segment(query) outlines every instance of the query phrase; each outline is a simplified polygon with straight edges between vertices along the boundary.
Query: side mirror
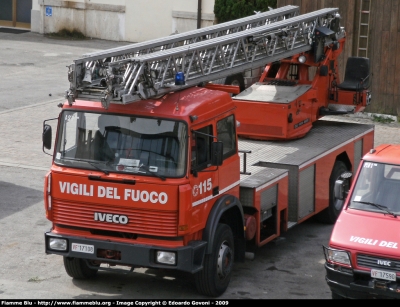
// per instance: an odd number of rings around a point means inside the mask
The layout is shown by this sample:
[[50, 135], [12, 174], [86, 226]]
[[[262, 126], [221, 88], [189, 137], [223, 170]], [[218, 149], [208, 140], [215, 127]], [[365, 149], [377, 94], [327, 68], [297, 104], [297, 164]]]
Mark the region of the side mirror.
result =
[[212, 161], [212, 165], [217, 166], [218, 166], [222, 165], [223, 161], [223, 143], [219, 141], [217, 142], [213, 142], [211, 146]]
[[345, 193], [344, 188], [344, 180], [340, 179], [339, 179], [335, 181], [334, 190], [334, 194], [336, 199], [343, 200], [344, 198]]
[[334, 194], [335, 198], [340, 200], [344, 200], [347, 195], [349, 188], [350, 179], [352, 176], [352, 172], [348, 171], [345, 172], [340, 175], [340, 179], [338, 179], [335, 181], [334, 190]]
[[51, 149], [52, 145], [52, 129], [50, 125], [46, 124], [44, 124], [43, 127], [42, 139], [43, 145], [43, 149], [45, 148], [49, 150]]

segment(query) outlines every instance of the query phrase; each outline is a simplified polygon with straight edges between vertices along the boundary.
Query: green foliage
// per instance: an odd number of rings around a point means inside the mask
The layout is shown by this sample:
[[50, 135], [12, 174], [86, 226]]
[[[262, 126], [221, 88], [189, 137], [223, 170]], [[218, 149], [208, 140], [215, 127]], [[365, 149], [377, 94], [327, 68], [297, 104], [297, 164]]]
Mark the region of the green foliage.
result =
[[215, 0], [214, 9], [214, 13], [219, 23], [228, 21], [249, 16], [255, 14], [255, 11], [259, 12], [263, 12], [268, 11], [268, 7], [275, 8], [277, 4], [277, 0]]
[[372, 117], [373, 121], [383, 123], [391, 123], [395, 121], [395, 120], [389, 117], [376, 115], [374, 114]]

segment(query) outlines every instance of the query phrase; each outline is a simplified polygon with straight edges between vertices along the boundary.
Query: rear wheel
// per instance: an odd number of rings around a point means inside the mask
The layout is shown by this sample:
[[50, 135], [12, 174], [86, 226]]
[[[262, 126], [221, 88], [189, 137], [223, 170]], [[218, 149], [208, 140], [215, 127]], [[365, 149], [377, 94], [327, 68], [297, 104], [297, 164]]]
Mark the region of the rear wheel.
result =
[[339, 215], [343, 205], [344, 201], [339, 200], [335, 197], [334, 193], [334, 189], [335, 181], [340, 178], [340, 175], [345, 172], [348, 171], [346, 166], [344, 162], [337, 160], [334, 165], [329, 181], [329, 207], [322, 211], [316, 216], [318, 220], [324, 223], [331, 224], [335, 223]]
[[225, 224], [219, 224], [216, 231], [211, 254], [205, 255], [203, 270], [195, 274], [196, 287], [199, 293], [212, 297], [216, 297], [224, 293], [228, 286], [231, 278], [234, 259], [234, 242], [231, 228]]
[[76, 279], [83, 279], [92, 278], [96, 276], [98, 269], [95, 269], [89, 266], [86, 260], [78, 258], [64, 257], [64, 266], [66, 271], [68, 275]]
[[236, 75], [228, 76], [225, 81], [225, 85], [230, 85], [239, 86], [241, 92], [242, 91], [245, 89], [245, 85], [243, 75], [241, 74], [234, 74]]

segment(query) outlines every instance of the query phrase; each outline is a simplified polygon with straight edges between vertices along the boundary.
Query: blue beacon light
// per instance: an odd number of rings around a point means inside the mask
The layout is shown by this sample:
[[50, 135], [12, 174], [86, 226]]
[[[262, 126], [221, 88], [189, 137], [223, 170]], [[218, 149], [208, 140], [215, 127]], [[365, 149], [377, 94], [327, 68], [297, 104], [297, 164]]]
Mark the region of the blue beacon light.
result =
[[183, 72], [178, 72], [175, 76], [175, 85], [185, 85], [185, 77]]

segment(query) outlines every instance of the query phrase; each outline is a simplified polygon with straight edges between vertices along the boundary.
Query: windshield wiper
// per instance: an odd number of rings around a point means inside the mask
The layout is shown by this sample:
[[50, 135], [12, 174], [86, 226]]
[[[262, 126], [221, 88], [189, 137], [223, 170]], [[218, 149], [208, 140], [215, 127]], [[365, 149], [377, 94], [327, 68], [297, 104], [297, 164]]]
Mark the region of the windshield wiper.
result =
[[159, 178], [164, 181], [166, 180], [166, 177], [163, 176], [158, 174], [155, 172], [150, 171], [148, 167], [147, 167], [142, 164], [140, 166], [139, 164], [139, 169], [142, 169], [146, 171], [146, 173], [154, 176]]
[[[104, 169], [103, 169], [97, 165], [95, 164], [100, 162], [95, 162], [97, 163], [90, 161], [85, 161], [88, 163], [98, 170], [102, 171], [104, 174], [109, 175], [109, 171], [108, 171]], [[105, 162], [106, 165], [108, 165], [108, 162]]]
[[101, 163], [105, 163], [103, 164], [108, 165], [111, 160], [98, 162], [86, 160], [84, 159], [77, 159], [64, 157], [62, 158], [63, 160], [74, 161], [85, 162], [89, 164], [98, 170], [102, 172], [107, 175], [109, 175], [109, 171], [103, 169], [97, 165], [95, 164]]
[[383, 211], [384, 211], [389, 214], [396, 218], [397, 218], [398, 215], [388, 209], [388, 207], [383, 205], [377, 204], [371, 202], [361, 201], [353, 201], [353, 202], [365, 204], [376, 207], [377, 208]]

